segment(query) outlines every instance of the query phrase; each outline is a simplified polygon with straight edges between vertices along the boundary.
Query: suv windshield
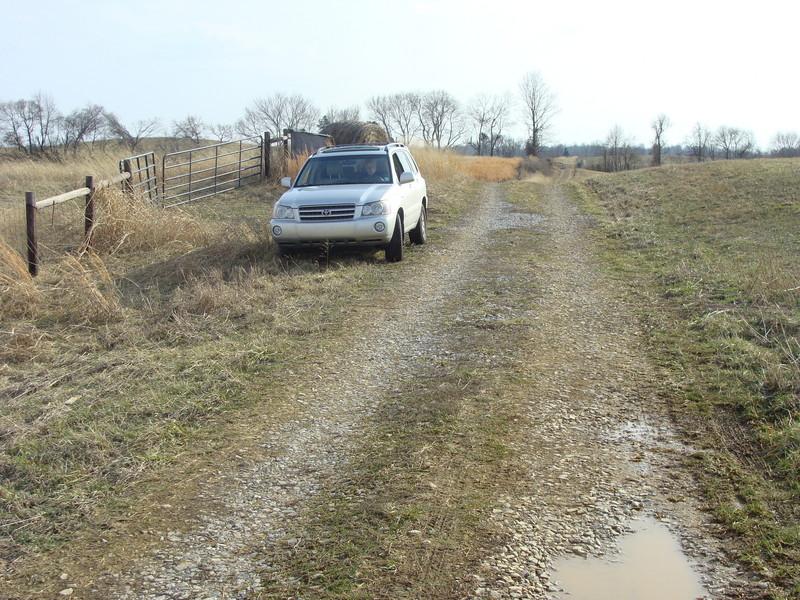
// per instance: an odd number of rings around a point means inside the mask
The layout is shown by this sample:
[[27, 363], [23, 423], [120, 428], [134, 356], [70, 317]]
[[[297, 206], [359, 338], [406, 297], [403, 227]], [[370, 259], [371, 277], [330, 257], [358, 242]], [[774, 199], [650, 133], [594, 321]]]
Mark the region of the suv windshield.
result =
[[298, 187], [368, 183], [391, 183], [390, 166], [388, 156], [382, 153], [380, 155], [346, 156], [336, 156], [315, 158], [307, 162], [297, 178], [295, 186]]

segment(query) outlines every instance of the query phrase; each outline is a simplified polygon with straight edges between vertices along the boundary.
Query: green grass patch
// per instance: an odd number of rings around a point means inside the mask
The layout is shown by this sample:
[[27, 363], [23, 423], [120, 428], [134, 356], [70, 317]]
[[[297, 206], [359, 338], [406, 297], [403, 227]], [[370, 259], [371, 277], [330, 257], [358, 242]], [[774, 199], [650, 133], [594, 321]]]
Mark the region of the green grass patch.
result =
[[[676, 413], [690, 428], [703, 430], [697, 442], [722, 451], [721, 459], [698, 461], [715, 514], [737, 534], [740, 553], [790, 591], [800, 581], [799, 554], [795, 524], [800, 516], [800, 430], [796, 424], [800, 414], [800, 266], [800, 160], [729, 161], [664, 167], [593, 178], [572, 187], [573, 196], [583, 209], [597, 218], [605, 237], [604, 256], [640, 301], [642, 321], [649, 337], [652, 355], [673, 374], [668, 394], [675, 399]], [[697, 415], [709, 421], [697, 423]]]

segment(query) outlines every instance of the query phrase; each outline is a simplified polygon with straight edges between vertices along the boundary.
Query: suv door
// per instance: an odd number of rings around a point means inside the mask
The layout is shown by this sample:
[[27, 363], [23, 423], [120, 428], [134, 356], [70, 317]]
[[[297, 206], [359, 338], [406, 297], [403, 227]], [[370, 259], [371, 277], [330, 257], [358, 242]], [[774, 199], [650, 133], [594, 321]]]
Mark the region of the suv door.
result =
[[398, 150], [393, 157], [393, 164], [399, 181], [401, 172], [411, 172], [414, 176], [414, 181], [400, 186], [402, 191], [401, 204], [405, 216], [404, 229], [407, 231], [415, 227], [419, 219], [421, 211], [424, 192], [420, 178], [419, 171], [410, 155], [404, 150]]

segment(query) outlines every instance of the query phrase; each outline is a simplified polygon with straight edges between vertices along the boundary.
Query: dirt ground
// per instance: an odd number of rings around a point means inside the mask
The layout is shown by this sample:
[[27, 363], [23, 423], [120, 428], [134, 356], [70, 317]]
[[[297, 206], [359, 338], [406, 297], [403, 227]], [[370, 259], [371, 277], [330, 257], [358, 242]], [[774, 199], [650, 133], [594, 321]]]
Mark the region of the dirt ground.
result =
[[[454, 598], [549, 598], [561, 590], [552, 564], [562, 556], [599, 556], [613, 554], [619, 536], [630, 528], [632, 519], [648, 517], [666, 525], [680, 542], [709, 598], [761, 598], [766, 587], [730, 560], [685, 462], [697, 449], [669, 422], [664, 375], [647, 360], [641, 328], [618, 282], [602, 268], [589, 234], [593, 223], [572, 205], [561, 181], [538, 186], [542, 200], [527, 210], [511, 204], [502, 185], [487, 185], [467, 219], [443, 230], [440, 243], [424, 246], [425, 260], [387, 269], [385, 287], [375, 292], [375, 305], [364, 312], [370, 319], [354, 318], [337, 346], [322, 348], [287, 375], [287, 396], [283, 408], [230, 425], [225, 448], [213, 456], [194, 456], [176, 472], [177, 484], [158, 493], [131, 515], [73, 543], [8, 598], [275, 598], [297, 582], [275, 582], [288, 552], [308, 542], [302, 526], [317, 498], [340, 486], [354, 450], [369, 433], [373, 416], [413, 388], [417, 393], [460, 370], [469, 370], [478, 398], [499, 400], [514, 413], [506, 443], [513, 466], [482, 523], [493, 531], [462, 565], [449, 566], [458, 582], [449, 587]], [[397, 591], [385, 591], [380, 597], [402, 597]]]

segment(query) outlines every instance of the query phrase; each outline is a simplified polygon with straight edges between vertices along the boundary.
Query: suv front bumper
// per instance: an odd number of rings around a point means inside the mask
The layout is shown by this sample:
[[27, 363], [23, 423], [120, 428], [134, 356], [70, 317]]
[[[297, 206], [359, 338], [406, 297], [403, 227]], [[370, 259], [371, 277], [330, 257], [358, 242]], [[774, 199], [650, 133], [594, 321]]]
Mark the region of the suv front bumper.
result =
[[273, 240], [281, 246], [346, 245], [380, 246], [388, 244], [391, 239], [394, 227], [395, 216], [382, 216], [373, 218], [361, 218], [339, 221], [315, 222], [305, 222], [293, 220], [275, 219], [270, 220], [270, 232]]

